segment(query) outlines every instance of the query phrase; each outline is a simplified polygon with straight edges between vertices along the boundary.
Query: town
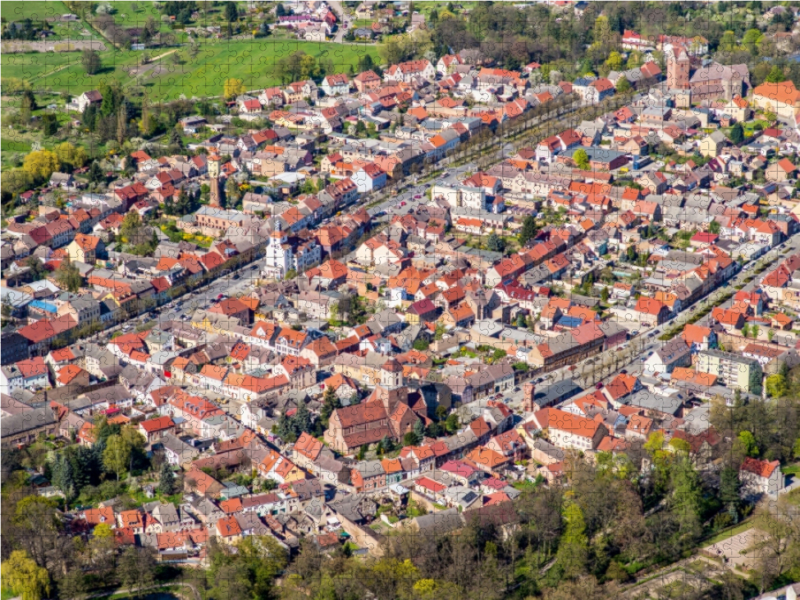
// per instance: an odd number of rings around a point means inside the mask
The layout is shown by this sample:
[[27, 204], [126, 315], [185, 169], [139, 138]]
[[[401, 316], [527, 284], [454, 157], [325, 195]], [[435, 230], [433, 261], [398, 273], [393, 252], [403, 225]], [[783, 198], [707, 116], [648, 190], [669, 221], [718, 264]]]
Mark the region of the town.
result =
[[[789, 3], [695, 6], [715, 27], [677, 31], [692, 11], [677, 3], [540, 3], [297, 2], [63, 3], [48, 19], [3, 17], [3, 51], [30, 57], [83, 27], [99, 43], [149, 55], [135, 71], [137, 86], [165, 68], [161, 52], [203, 62], [203, 43], [251, 35], [254, 48], [272, 39], [338, 45], [357, 53], [348, 68], [300, 49], [274, 58], [275, 85], [253, 89], [248, 79], [225, 75], [210, 96], [175, 99], [142, 84], [136, 93], [101, 73], [107, 54], [79, 41], [80, 94], [45, 86], [48, 75], [3, 79], [3, 98], [14, 96], [3, 120], [2, 320], [3, 590], [30, 599], [151, 590], [177, 597], [464, 598], [701, 598], [798, 597], [800, 575], [800, 116], [799, 9]], [[568, 23], [584, 30], [577, 67], [536, 42], [498, 42], [515, 15], [541, 19], [559, 41]], [[131, 29], [125, 11], [163, 15]]]

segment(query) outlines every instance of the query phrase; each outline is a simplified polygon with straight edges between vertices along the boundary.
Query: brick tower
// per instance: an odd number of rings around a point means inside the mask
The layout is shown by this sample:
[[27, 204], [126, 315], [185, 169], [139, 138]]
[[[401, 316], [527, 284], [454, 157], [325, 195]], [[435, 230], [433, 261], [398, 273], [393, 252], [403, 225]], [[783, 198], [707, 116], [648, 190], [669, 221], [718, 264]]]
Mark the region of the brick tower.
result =
[[220, 167], [220, 159], [219, 154], [213, 153], [208, 156], [208, 169], [210, 192], [209, 206], [217, 208], [221, 208], [220, 187], [219, 183]]
[[667, 59], [667, 83], [669, 89], [689, 89], [690, 85], [690, 60], [685, 48], [679, 46], [675, 46], [672, 53]]
[[524, 412], [535, 412], [538, 408], [534, 401], [535, 391], [535, 384], [532, 382], [525, 382], [523, 385], [523, 393], [522, 408]]

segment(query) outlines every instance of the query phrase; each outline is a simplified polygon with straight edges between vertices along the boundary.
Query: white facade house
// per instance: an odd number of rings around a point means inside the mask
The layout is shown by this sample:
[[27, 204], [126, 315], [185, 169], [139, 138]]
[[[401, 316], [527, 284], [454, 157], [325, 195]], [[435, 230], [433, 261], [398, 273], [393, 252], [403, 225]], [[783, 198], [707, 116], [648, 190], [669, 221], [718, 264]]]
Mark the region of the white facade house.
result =
[[350, 89], [350, 84], [348, 76], [345, 74], [335, 74], [326, 76], [321, 83], [320, 88], [328, 96], [347, 94]]
[[391, 81], [409, 83], [418, 77], [422, 78], [429, 81], [434, 81], [436, 76], [436, 71], [433, 65], [427, 59], [410, 61], [393, 65], [384, 72], [384, 81]]
[[781, 470], [779, 461], [765, 461], [747, 457], [743, 462], [740, 469], [741, 495], [746, 498], [755, 498], [766, 494], [776, 496], [785, 486], [785, 478]]

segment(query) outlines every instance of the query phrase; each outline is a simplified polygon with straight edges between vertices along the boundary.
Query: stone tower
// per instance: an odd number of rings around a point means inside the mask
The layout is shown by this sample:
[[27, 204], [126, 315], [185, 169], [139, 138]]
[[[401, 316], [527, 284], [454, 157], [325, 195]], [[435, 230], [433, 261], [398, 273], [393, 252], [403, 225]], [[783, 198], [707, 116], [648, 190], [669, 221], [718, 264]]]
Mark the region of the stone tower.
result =
[[220, 208], [221, 206], [220, 189], [219, 179], [220, 171], [220, 158], [218, 154], [213, 153], [208, 156], [208, 168], [210, 192], [210, 199], [209, 204], [211, 207]]
[[538, 410], [538, 406], [534, 403], [535, 389], [535, 384], [532, 382], [525, 382], [523, 386], [522, 410], [525, 412], [534, 412]]
[[675, 46], [672, 53], [667, 59], [667, 83], [669, 89], [682, 90], [690, 89], [690, 60], [685, 48], [679, 46]]

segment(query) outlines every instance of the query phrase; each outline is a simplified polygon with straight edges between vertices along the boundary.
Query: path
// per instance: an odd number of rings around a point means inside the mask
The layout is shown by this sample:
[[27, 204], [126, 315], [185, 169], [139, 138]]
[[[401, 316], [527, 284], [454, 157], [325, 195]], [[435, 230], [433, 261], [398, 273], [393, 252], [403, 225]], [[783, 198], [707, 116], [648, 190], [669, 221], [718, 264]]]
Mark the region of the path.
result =
[[139, 588], [121, 588], [105, 592], [93, 594], [87, 597], [88, 599], [95, 598], [101, 598], [117, 594], [126, 593], [136, 591], [140, 593], [152, 590], [162, 590], [166, 587], [171, 587], [175, 586], [180, 587], [186, 587], [191, 590], [196, 600], [201, 600], [201, 596], [193, 584], [182, 582], [176, 582], [167, 584], [155, 585]]

